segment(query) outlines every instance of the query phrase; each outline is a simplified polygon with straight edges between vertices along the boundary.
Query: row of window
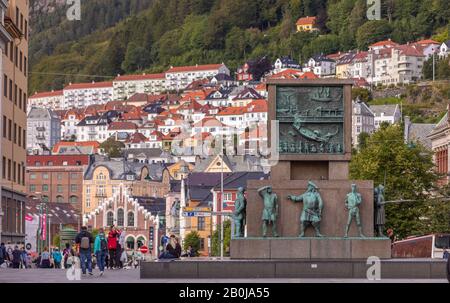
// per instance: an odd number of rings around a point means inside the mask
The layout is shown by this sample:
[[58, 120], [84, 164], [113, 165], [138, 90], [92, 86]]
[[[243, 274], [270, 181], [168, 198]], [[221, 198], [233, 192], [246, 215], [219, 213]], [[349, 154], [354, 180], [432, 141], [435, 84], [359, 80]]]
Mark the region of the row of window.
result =
[[7, 139], [6, 138], [19, 146], [22, 146], [25, 150], [26, 146], [26, 130], [19, 126], [10, 119], [8, 119], [4, 114], [3, 119], [3, 138]]
[[[73, 204], [74, 204], [78, 203], [79, 199], [77, 196], [70, 196], [69, 198], [69, 202]], [[66, 202], [64, 197], [59, 195], [56, 198], [56, 202], [60, 203], [64, 203]], [[42, 201], [45, 202], [49, 202], [49, 197], [46, 195], [42, 195]], [[52, 202], [54, 202], [53, 200]]]
[[14, 42], [10, 42], [5, 48], [5, 56], [9, 58], [11, 62], [14, 62], [15, 66], [22, 72], [23, 72], [24, 76], [27, 77], [28, 64], [28, 60], [24, 53], [23, 52], [19, 50], [18, 46], [14, 46]]
[[[70, 174], [70, 179], [79, 179], [80, 175], [79, 173], [73, 172], [71, 173]], [[29, 174], [29, 176], [30, 180], [34, 180], [38, 178], [37, 177], [38, 173], [33, 172]], [[39, 174], [42, 179], [49, 179], [49, 173], [45, 172]], [[63, 176], [63, 173], [57, 173], [57, 180], [62, 180]], [[48, 164], [50, 167], [53, 163], [51, 161], [47, 162], [52, 164]], [[35, 165], [38, 166], [40, 165]]]
[[[124, 210], [120, 208], [120, 209], [117, 210], [117, 222], [113, 222], [115, 221], [114, 216], [114, 212], [110, 210], [107, 214], [107, 226], [117, 225], [119, 227], [123, 227], [124, 225]], [[131, 227], [135, 226], [134, 213], [133, 211], [129, 211], [127, 215], [127, 226]]]
[[27, 96], [26, 91], [21, 89], [22, 88], [18, 88], [17, 84], [13, 84], [13, 80], [12, 79], [8, 79], [8, 77], [5, 73], [3, 76], [3, 89], [4, 97], [9, 99], [12, 103], [14, 100], [14, 105], [18, 105], [19, 109], [24, 110], [22, 111], [26, 112]]
[[2, 175], [3, 179], [7, 179], [8, 181], [12, 181], [22, 185], [25, 185], [25, 166], [24, 162], [18, 163], [17, 162], [7, 158], [3, 156], [2, 163]]
[[[70, 191], [73, 192], [78, 192], [78, 185], [76, 184], [71, 184], [70, 187]], [[37, 187], [38, 186], [34, 184], [30, 184], [29, 189], [29, 190], [31, 193], [36, 192]], [[41, 187], [42, 192], [49, 192], [49, 185], [47, 184], [42, 184]], [[59, 193], [63, 193], [64, 191], [64, 185], [58, 184], [57, 187], [57, 192]]]

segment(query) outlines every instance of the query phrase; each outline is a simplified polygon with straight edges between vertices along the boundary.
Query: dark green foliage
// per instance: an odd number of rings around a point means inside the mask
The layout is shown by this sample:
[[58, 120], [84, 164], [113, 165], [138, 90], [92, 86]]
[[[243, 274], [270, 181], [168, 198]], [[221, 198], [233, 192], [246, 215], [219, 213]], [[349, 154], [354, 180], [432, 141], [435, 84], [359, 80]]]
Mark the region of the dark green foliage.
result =
[[111, 137], [107, 139], [107, 140], [100, 144], [100, 146], [109, 157], [114, 158], [122, 157], [123, 155], [123, 150], [121, 150], [125, 147], [124, 143], [120, 142], [121, 141], [116, 141], [114, 137]]
[[[232, 0], [92, 0], [83, 2], [81, 21], [67, 21], [65, 5], [50, 13], [33, 12], [30, 26], [33, 30], [30, 43], [30, 61], [32, 73], [30, 79], [30, 92], [61, 88], [70, 81], [100, 81], [108, 78], [59, 75], [53, 74], [82, 74], [107, 76], [111, 79], [119, 73], [148, 72], [162, 72], [172, 65], [182, 65], [224, 62], [233, 71], [247, 60], [266, 57], [272, 62], [279, 56], [289, 56], [304, 63], [310, 56], [360, 48], [365, 49], [372, 43], [388, 38], [400, 43], [438, 34], [441, 40], [448, 36], [448, 21], [450, 17], [450, 7], [447, 0], [384, 0], [383, 21], [368, 21], [366, 17], [366, 0], [254, 0], [250, 1]], [[296, 33], [295, 21], [302, 16], [317, 16], [318, 33]]]
[[197, 253], [200, 249], [200, 236], [197, 231], [192, 231], [186, 235], [184, 239], [183, 245], [183, 249], [186, 251], [187, 251], [189, 246], [191, 246], [194, 250]]
[[[231, 236], [231, 221], [227, 219], [224, 223], [224, 256], [227, 256], [229, 251]], [[217, 224], [217, 230], [213, 232], [212, 237], [212, 255], [215, 256], [220, 256], [220, 236], [221, 226]]]

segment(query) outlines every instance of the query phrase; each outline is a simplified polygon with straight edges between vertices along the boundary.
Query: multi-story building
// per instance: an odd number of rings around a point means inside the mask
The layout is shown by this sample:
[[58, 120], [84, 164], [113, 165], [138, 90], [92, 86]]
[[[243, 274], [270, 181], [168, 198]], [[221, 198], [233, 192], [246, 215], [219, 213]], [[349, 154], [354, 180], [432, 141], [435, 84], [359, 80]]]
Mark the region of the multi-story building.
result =
[[169, 191], [170, 176], [163, 164], [147, 164], [143, 163], [126, 161], [125, 159], [109, 159], [99, 156], [95, 156], [94, 161], [91, 162], [84, 176], [83, 187], [83, 214], [92, 212], [108, 198], [114, 196], [119, 190], [121, 184], [134, 196], [161, 198]]
[[305, 31], [307, 32], [318, 31], [319, 29], [316, 25], [316, 19], [318, 19], [314, 16], [312, 17], [306, 16], [308, 17], [303, 17], [298, 19], [296, 23], [297, 32]]
[[29, 154], [36, 154], [44, 150], [50, 151], [55, 144], [60, 141], [61, 135], [61, 122], [59, 116], [51, 110], [47, 108], [40, 108], [32, 107], [28, 113], [27, 120], [27, 149]]
[[303, 69], [304, 72], [312, 72], [316, 75], [320, 77], [330, 77], [335, 75], [336, 71], [336, 61], [327, 57], [322, 55], [317, 55], [319, 56], [314, 56], [308, 60], [308, 61]]
[[404, 138], [405, 144], [411, 143], [418, 142], [427, 148], [432, 150], [432, 143], [428, 135], [430, 135], [434, 128], [435, 128], [436, 124], [426, 123], [415, 123], [411, 122], [410, 116], [404, 116]]
[[450, 129], [450, 123], [449, 106], [447, 106], [447, 111], [446, 113], [433, 129], [427, 137], [431, 142], [431, 148], [434, 154], [433, 159], [435, 164], [435, 168], [438, 173], [442, 174], [442, 178], [441, 180], [442, 184], [448, 184], [450, 176], [449, 163], [449, 155], [450, 137], [449, 133]]
[[90, 162], [91, 156], [87, 155], [29, 155], [27, 158], [26, 180], [28, 197], [36, 198], [45, 202], [69, 203], [77, 210], [81, 213], [82, 208], [83, 182], [83, 176]]
[[64, 100], [64, 95], [63, 90], [61, 90], [55, 91], [53, 90], [49, 92], [43, 92], [39, 93], [37, 92], [33, 95], [29, 97], [28, 102], [28, 108], [35, 107], [42, 107], [54, 110], [59, 110], [63, 108]]
[[301, 65], [296, 61], [293, 59], [289, 57], [279, 57], [281, 58], [277, 58], [274, 64], [273, 69], [273, 73], [275, 74], [284, 71], [288, 69], [298, 70], [301, 71], [302, 69]]
[[153, 74], [131, 75], [119, 75], [114, 79], [113, 84], [113, 100], [127, 100], [132, 96], [137, 93], [153, 94], [157, 94], [165, 91], [166, 87], [165, 83], [166, 79], [164, 72], [159, 74]]
[[359, 143], [358, 140], [360, 133], [365, 133], [370, 134], [374, 132], [375, 128], [375, 115], [367, 104], [358, 99], [352, 102], [352, 144], [357, 147]]
[[371, 74], [372, 70], [372, 66], [373, 65], [369, 64], [368, 57], [368, 52], [366, 51], [362, 51], [356, 53], [351, 62], [348, 69], [349, 70], [349, 74], [351, 78], [362, 79], [360, 78], [367, 79], [368, 79]]
[[73, 109], [67, 111], [64, 115], [61, 120], [61, 138], [64, 140], [77, 140], [77, 126], [79, 122], [83, 119], [83, 115], [78, 112], [77, 110]]
[[108, 128], [112, 121], [116, 120], [118, 116], [117, 112], [111, 111], [101, 115], [97, 115], [87, 116], [77, 124], [77, 128], [76, 132], [77, 136], [77, 141], [97, 141], [101, 143], [109, 138]]
[[352, 75], [350, 67], [357, 53], [351, 52], [343, 54], [336, 61], [336, 77], [342, 79], [347, 79], [352, 77]]
[[203, 79], [207, 78], [211, 78], [216, 75], [221, 73], [229, 75], [230, 73], [229, 69], [223, 64], [194, 65], [196, 66], [185, 66], [175, 67], [171, 66], [169, 70], [167, 70], [165, 74], [166, 80], [166, 86], [167, 90], [171, 91], [178, 90], [176, 91], [184, 90], [188, 85], [194, 81]]
[[414, 42], [414, 45], [420, 47], [422, 50], [423, 55], [425, 56], [425, 60], [427, 60], [434, 54], [438, 53], [441, 45], [439, 42], [430, 39], [426, 39], [424, 40], [420, 40], [416, 42]]
[[0, 5], [0, 42], [0, 48], [2, 53], [0, 65], [0, 75], [4, 78], [1, 82], [1, 93], [2, 99], [0, 116], [2, 120], [1, 127], [2, 141], [0, 145], [0, 152], [2, 156], [1, 164], [2, 168], [0, 210], [1, 232], [0, 241], [6, 243], [23, 243], [25, 239], [25, 204], [26, 200], [25, 185], [26, 150], [26, 121], [27, 99], [28, 65], [28, 59], [29, 23], [28, 19], [29, 13], [29, 0], [11, 0], [7, 1], [1, 0]]
[[390, 124], [394, 124], [400, 121], [402, 117], [401, 109], [399, 105], [397, 104], [392, 104], [388, 105], [372, 105], [370, 106], [370, 110], [372, 111], [375, 116], [375, 129], [378, 129], [380, 127], [381, 123], [386, 122]]
[[113, 82], [94, 82], [90, 83], [71, 83], [63, 89], [64, 97], [63, 109], [79, 108], [86, 107], [90, 105], [103, 104], [112, 101], [113, 97]]

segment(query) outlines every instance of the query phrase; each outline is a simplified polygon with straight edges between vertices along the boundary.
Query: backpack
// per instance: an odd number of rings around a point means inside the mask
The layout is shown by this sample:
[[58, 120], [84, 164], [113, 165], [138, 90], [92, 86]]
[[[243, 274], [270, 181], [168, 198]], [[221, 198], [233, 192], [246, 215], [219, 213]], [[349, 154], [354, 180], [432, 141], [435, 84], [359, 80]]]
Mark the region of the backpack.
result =
[[5, 257], [3, 252], [3, 248], [0, 247], [0, 259], [4, 259], [4, 257]]
[[53, 257], [55, 262], [59, 262], [58, 263], [60, 262], [62, 257], [61, 256], [60, 252], [58, 251], [59, 252], [55, 252]]
[[83, 249], [89, 249], [90, 247], [90, 241], [89, 237], [85, 236], [81, 238], [80, 244], [80, 248]]
[[100, 247], [101, 251], [105, 251], [108, 250], [108, 246], [107, 242], [105, 238], [101, 238], [100, 241]]

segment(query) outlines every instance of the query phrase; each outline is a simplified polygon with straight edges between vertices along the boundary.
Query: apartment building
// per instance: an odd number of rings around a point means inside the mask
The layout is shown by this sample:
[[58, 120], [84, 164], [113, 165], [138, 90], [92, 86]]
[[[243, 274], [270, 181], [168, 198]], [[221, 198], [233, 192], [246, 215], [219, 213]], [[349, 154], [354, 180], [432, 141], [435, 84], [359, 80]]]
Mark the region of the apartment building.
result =
[[175, 67], [171, 66], [169, 70], [167, 70], [165, 74], [166, 78], [166, 86], [167, 90], [171, 91], [178, 90], [184, 90], [188, 85], [194, 81], [203, 79], [207, 78], [211, 78], [218, 74], [225, 74], [230, 75], [230, 71], [223, 62], [222, 64], [209, 64], [205, 65], [185, 66]]
[[57, 114], [48, 108], [41, 108], [33, 107], [28, 111], [27, 122], [27, 150], [29, 154], [39, 154], [41, 151], [46, 150], [50, 151], [55, 144], [60, 141], [61, 135], [61, 120]]
[[90, 83], [71, 83], [63, 89], [64, 96], [63, 105], [62, 109], [66, 109], [86, 107], [91, 105], [104, 104], [112, 101], [113, 97], [113, 82], [94, 82]]
[[359, 141], [358, 139], [360, 134], [363, 133], [372, 134], [375, 130], [375, 115], [367, 104], [358, 99], [352, 102], [352, 143], [355, 147], [359, 145]]
[[166, 78], [164, 72], [159, 74], [153, 74], [131, 75], [119, 75], [114, 79], [113, 84], [113, 100], [127, 100], [132, 96], [138, 93], [153, 94], [158, 94], [166, 90]]
[[0, 39], [1, 56], [0, 73], [3, 77], [1, 93], [2, 98], [0, 115], [2, 119], [1, 130], [2, 137], [0, 147], [2, 158], [0, 162], [2, 167], [0, 212], [1, 228], [1, 242], [8, 243], [23, 243], [25, 239], [25, 206], [26, 198], [25, 181], [26, 147], [26, 122], [28, 67], [28, 39], [29, 29], [28, 25], [29, 1], [25, 0], [11, 0], [7, 1], [1, 0], [0, 5], [1, 14]]
[[49, 92], [43, 92], [39, 93], [37, 92], [33, 95], [29, 97], [28, 102], [28, 108], [35, 107], [39, 107], [48, 108], [54, 110], [59, 110], [63, 108], [64, 99], [64, 95], [63, 90], [61, 90], [55, 91], [53, 90]]

